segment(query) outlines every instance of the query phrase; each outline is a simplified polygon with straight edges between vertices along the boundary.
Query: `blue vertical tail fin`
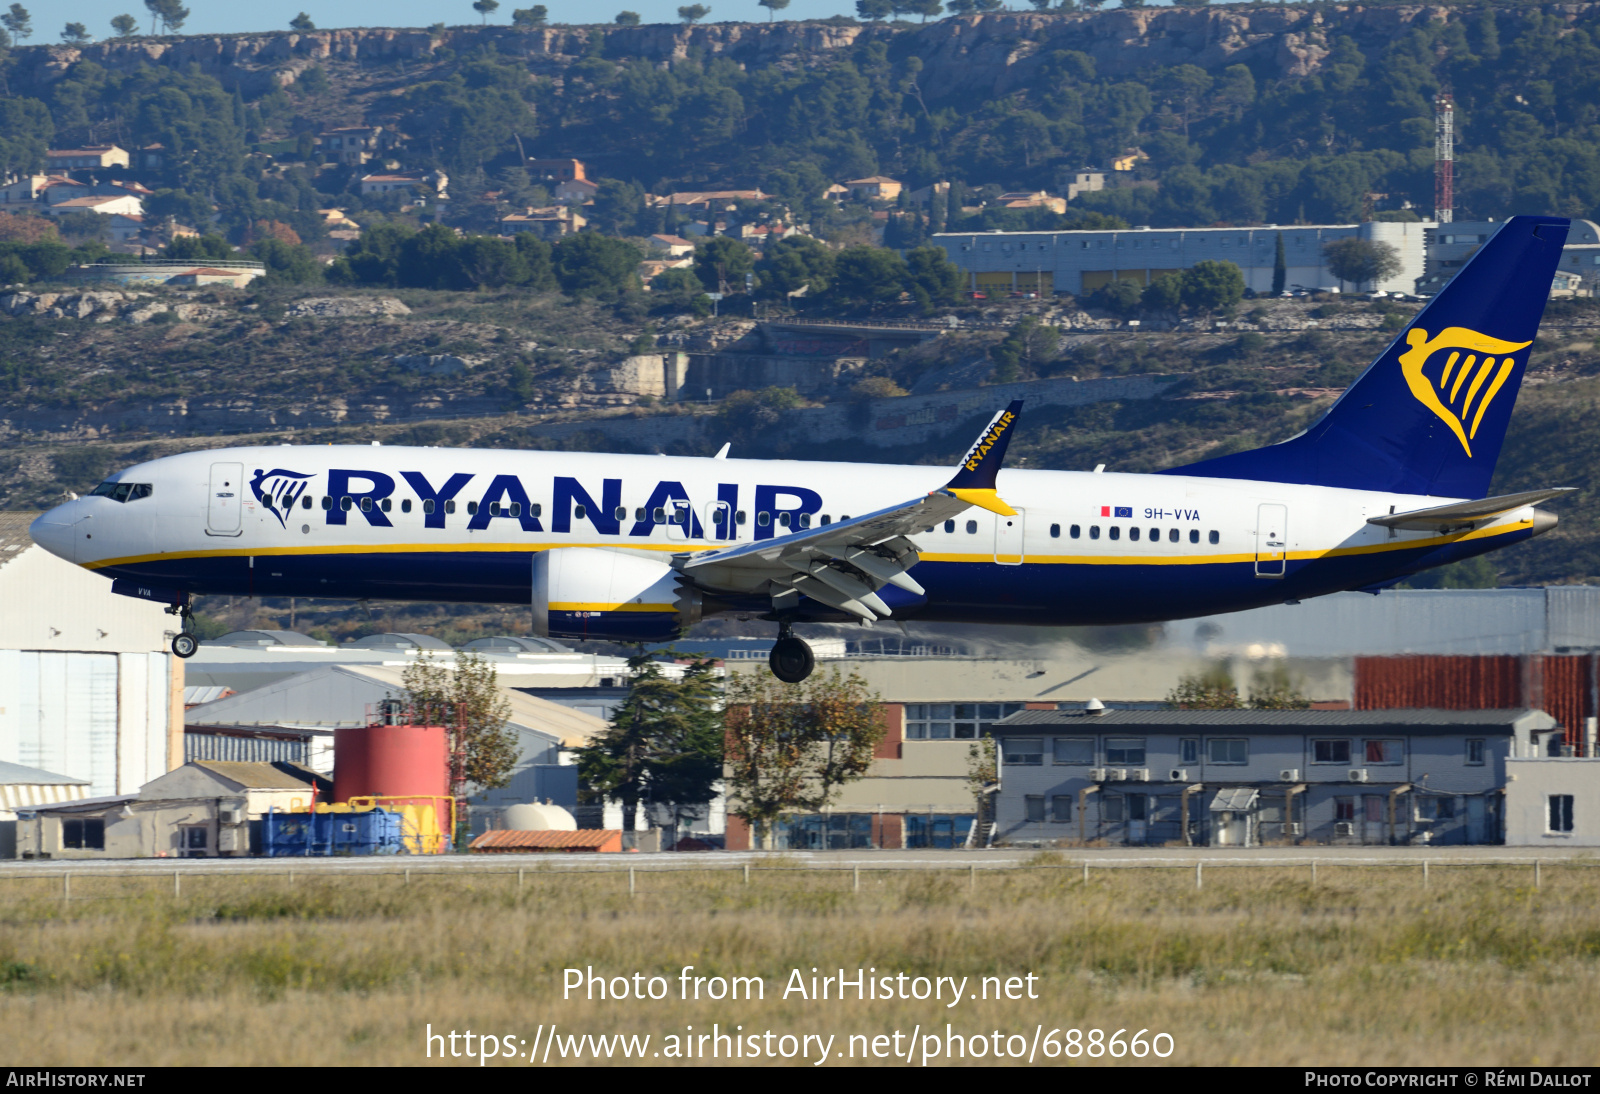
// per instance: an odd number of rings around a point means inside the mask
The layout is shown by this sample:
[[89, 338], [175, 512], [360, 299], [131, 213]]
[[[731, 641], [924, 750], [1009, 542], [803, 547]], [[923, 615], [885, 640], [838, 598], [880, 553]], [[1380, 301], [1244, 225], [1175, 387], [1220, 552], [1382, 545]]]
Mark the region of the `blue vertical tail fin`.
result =
[[1521, 216], [1509, 219], [1315, 424], [1287, 441], [1174, 469], [1166, 474], [1263, 480], [1435, 496], [1477, 498], [1486, 495], [1570, 224], [1566, 218]]

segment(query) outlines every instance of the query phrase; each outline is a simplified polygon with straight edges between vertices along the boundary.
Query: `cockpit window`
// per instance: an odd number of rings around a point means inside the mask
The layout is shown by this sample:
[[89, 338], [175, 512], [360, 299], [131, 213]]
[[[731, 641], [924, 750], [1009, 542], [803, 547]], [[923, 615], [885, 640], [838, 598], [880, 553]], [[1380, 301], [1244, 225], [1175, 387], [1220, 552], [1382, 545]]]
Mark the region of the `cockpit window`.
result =
[[124, 503], [149, 497], [152, 493], [152, 485], [111, 481], [107, 481], [98, 485], [89, 496], [97, 496], [108, 497], [117, 502]]

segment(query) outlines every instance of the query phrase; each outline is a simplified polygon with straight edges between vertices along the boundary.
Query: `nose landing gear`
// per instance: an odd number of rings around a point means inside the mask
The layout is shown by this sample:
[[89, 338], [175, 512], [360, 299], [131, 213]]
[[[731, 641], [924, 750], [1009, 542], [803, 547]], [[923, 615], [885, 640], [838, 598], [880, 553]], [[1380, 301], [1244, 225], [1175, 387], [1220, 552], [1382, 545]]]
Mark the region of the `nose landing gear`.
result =
[[181, 600], [166, 609], [167, 614], [180, 616], [180, 632], [171, 641], [170, 648], [177, 657], [184, 659], [192, 657], [199, 650], [200, 640], [193, 632], [193, 612], [188, 594], [184, 594]]
[[769, 656], [769, 665], [774, 675], [781, 681], [788, 683], [799, 683], [808, 677], [814, 669], [814, 657], [811, 649], [805, 641], [793, 635], [788, 622], [781, 622], [779, 636]]

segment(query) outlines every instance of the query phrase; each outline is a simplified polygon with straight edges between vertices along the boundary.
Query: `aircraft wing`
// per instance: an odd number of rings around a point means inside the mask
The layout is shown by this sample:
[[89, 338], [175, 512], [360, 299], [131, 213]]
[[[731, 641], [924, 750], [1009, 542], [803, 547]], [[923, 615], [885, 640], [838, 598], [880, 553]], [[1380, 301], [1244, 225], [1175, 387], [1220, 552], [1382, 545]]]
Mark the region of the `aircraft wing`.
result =
[[762, 541], [679, 556], [674, 565], [693, 585], [708, 591], [746, 594], [770, 592], [775, 611], [791, 607], [804, 595], [868, 622], [893, 613], [876, 591], [889, 583], [921, 597], [925, 590], [906, 572], [920, 559], [908, 535], [926, 531], [976, 505], [1005, 516], [1016, 513], [998, 495], [994, 483], [1021, 407], [1020, 399], [995, 415], [965, 456], [954, 477], [945, 486], [922, 497], [847, 520]]

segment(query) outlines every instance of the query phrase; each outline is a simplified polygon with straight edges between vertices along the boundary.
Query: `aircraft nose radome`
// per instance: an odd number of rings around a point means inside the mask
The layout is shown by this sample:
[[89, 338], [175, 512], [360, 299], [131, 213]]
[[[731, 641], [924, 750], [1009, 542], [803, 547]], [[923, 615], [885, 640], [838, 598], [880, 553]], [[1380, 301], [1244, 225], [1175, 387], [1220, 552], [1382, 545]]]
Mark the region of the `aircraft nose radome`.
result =
[[1538, 536], [1556, 527], [1559, 521], [1558, 515], [1552, 512], [1536, 508], [1533, 512], [1532, 536]]
[[31, 523], [29, 533], [32, 540], [53, 554], [68, 561], [75, 561], [74, 554], [75, 543], [73, 533], [73, 525], [69, 510], [72, 502], [44, 513]]

